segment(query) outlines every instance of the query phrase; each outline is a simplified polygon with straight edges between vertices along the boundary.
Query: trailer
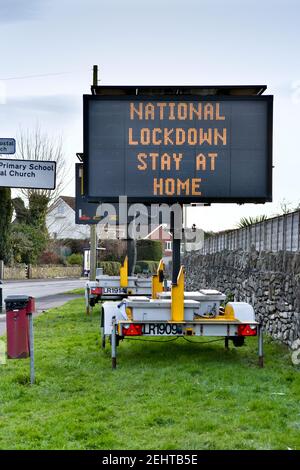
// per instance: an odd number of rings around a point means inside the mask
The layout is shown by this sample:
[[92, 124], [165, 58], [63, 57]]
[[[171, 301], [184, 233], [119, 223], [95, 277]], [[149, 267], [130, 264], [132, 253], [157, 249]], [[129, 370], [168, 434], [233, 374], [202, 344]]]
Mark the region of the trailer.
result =
[[116, 369], [117, 359], [117, 347], [123, 339], [135, 337], [147, 338], [162, 337], [183, 337], [187, 338], [206, 337], [217, 337], [224, 338], [225, 349], [229, 348], [229, 340], [236, 347], [243, 346], [246, 336], [258, 336], [258, 346], [259, 366], [263, 367], [263, 338], [261, 326], [255, 319], [254, 307], [245, 302], [229, 302], [224, 306], [226, 296], [220, 292], [213, 290], [204, 290], [196, 292], [184, 292], [184, 269], [182, 265], [177, 280], [177, 284], [173, 284], [170, 292], [154, 292], [151, 299], [145, 296], [131, 296], [124, 298], [121, 302], [109, 301], [104, 302], [102, 306], [101, 325], [102, 347], [105, 347], [106, 339], [110, 338], [111, 346], [112, 367]]
[[[94, 269], [90, 270], [93, 282], [88, 282], [86, 288], [87, 313], [97, 302], [101, 301], [101, 331], [103, 348], [108, 337], [111, 341], [112, 365], [116, 368], [116, 353], [119, 342], [128, 337], [155, 337], [164, 336], [183, 337], [214, 336], [223, 338], [227, 349], [230, 341], [236, 346], [241, 346], [247, 336], [258, 336], [259, 365], [263, 367], [263, 340], [262, 327], [255, 319], [253, 307], [245, 302], [224, 302], [224, 294], [211, 290], [192, 292], [184, 292], [184, 270], [181, 266], [181, 245], [182, 235], [186, 229], [186, 220], [180, 222], [172, 208], [174, 203], [182, 208], [190, 204], [238, 203], [236, 204], [272, 202], [272, 151], [273, 95], [262, 96], [267, 87], [263, 85], [248, 86], [106, 86], [98, 86], [98, 68], [94, 65], [92, 95], [84, 95], [84, 118], [83, 153], [78, 155], [82, 163], [84, 177], [78, 187], [87, 204], [105, 202], [124, 204], [133, 203], [151, 205], [159, 203], [170, 205], [170, 232], [172, 236], [172, 285], [170, 293], [166, 293], [157, 274], [151, 280], [128, 275], [128, 270], [122, 266], [120, 276], [98, 276], [94, 282]], [[160, 137], [171, 138], [173, 156], [144, 154], [142, 164], [143, 173], [137, 172], [136, 159], [141, 141], [141, 129], [147, 131], [148, 141], [157, 144]], [[214, 154], [195, 154], [195, 146], [201, 139], [195, 134], [194, 119], [210, 121], [210, 127], [214, 136]], [[201, 178], [196, 177], [195, 170], [203, 170], [209, 159], [213, 171], [218, 166], [219, 170], [208, 172], [204, 186]], [[149, 114], [154, 120], [159, 111], [161, 129], [149, 127]], [[91, 239], [93, 267], [96, 259], [96, 230]], [[118, 172], [111, 172], [111, 158], [118, 158], [121, 164]], [[181, 152], [185, 140], [184, 151], [189, 153], [188, 158], [174, 157]], [[173, 127], [167, 136], [160, 135], [162, 129], [169, 129], [171, 119]], [[113, 132], [106, 132], [113, 120], [114, 124]], [[152, 170], [157, 159], [158, 172], [154, 174]], [[150, 104], [151, 110], [146, 112], [145, 103]], [[215, 160], [218, 154], [222, 155], [218, 164]], [[126, 203], [119, 195], [126, 194]], [[128, 136], [128, 143], [124, 137], [124, 131]], [[187, 117], [184, 128], [182, 122]], [[232, 166], [232, 157], [236, 164]], [[194, 137], [186, 139], [189, 134]]]
[[121, 300], [129, 296], [142, 296], [151, 297], [154, 291], [157, 293], [167, 289], [169, 285], [164, 276], [164, 264], [162, 260], [160, 262], [156, 274], [149, 278], [128, 275], [128, 257], [126, 256], [122, 266], [120, 267], [120, 276], [114, 276], [104, 275], [97, 270], [96, 279], [95, 281], [87, 281], [85, 289], [86, 313], [90, 314], [90, 308], [95, 306], [98, 302], [109, 300]]

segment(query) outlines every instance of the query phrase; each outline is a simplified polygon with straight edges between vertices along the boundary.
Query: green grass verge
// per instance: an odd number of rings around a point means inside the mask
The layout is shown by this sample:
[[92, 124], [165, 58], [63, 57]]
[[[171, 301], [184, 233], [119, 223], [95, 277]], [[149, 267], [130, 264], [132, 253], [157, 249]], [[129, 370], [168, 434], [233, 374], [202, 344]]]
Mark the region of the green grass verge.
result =
[[81, 295], [85, 295], [85, 289], [83, 288], [79, 288], [69, 291], [68, 291], [63, 294], [68, 294]]
[[196, 345], [180, 340], [166, 344], [135, 341], [123, 341], [118, 349], [118, 369], [112, 372], [109, 347], [104, 352], [100, 350], [98, 307], [92, 317], [86, 317], [83, 299], [76, 299], [35, 319], [35, 340], [37, 385], [28, 385], [29, 360], [9, 360], [7, 365], [0, 365], [0, 449], [288, 449], [300, 449], [300, 371], [292, 366], [288, 349], [267, 339], [265, 344], [266, 360], [264, 369], [257, 368], [256, 339], [250, 339], [244, 348], [224, 350], [223, 343]]

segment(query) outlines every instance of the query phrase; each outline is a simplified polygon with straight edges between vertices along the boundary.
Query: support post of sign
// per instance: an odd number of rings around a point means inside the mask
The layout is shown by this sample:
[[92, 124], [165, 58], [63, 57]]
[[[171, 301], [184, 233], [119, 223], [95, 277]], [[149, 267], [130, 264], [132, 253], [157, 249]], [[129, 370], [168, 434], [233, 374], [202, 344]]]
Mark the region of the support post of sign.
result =
[[133, 277], [135, 268], [137, 252], [136, 244], [136, 240], [134, 239], [127, 239], [126, 242], [127, 246], [128, 266], [128, 275]]
[[89, 277], [90, 281], [95, 281], [96, 277], [96, 270], [97, 250], [97, 226], [98, 225], [94, 224], [90, 226], [90, 273]]
[[186, 255], [187, 249], [186, 235], [187, 227], [187, 210], [188, 206], [186, 204], [184, 205], [183, 206], [183, 214], [184, 232], [184, 255]]
[[30, 360], [30, 383], [32, 386], [35, 382], [35, 378], [34, 361], [34, 343], [33, 324], [33, 318], [32, 313], [28, 313], [29, 327], [29, 340]]
[[[96, 277], [96, 272], [97, 250], [97, 237], [96, 224], [92, 224], [90, 227], [90, 273], [89, 277], [90, 281], [95, 281]], [[98, 82], [98, 66], [94, 64], [93, 69], [93, 86], [97, 86]]]
[[177, 285], [177, 280], [180, 269], [181, 261], [181, 240], [180, 236], [182, 233], [182, 224], [181, 222], [181, 227], [175, 227], [175, 215], [173, 211], [171, 213], [171, 224], [170, 229], [172, 236], [172, 283], [173, 285]]
[[91, 310], [90, 303], [90, 287], [88, 284], [86, 287], [86, 299], [85, 297], [86, 305], [86, 314], [89, 315], [90, 315], [90, 308]]

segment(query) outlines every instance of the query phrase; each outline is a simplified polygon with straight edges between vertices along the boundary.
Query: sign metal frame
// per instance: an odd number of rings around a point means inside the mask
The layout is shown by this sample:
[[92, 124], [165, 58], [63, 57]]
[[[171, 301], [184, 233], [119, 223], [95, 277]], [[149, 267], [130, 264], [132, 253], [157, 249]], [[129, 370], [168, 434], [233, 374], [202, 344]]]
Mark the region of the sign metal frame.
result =
[[53, 164], [54, 166], [54, 175], [53, 186], [49, 187], [39, 186], [24, 186], [18, 185], [18, 186], [10, 184], [4, 184], [0, 181], [0, 187], [5, 187], [21, 189], [37, 189], [54, 190], [56, 187], [56, 175], [57, 177], [56, 170], [56, 161], [50, 161], [32, 160], [12, 159], [0, 158], [0, 161], [6, 160], [11, 163], [14, 162], [33, 163], [38, 164], [36, 163], [45, 164]]
[[182, 204], [197, 203], [236, 203], [240, 204], [247, 203], [263, 203], [272, 201], [272, 188], [273, 158], [272, 154], [273, 140], [273, 95], [237, 95], [214, 95], [210, 96], [190, 95], [149, 95], [145, 93], [140, 95], [83, 95], [83, 148], [85, 172], [84, 173], [84, 187], [87, 188], [86, 197], [91, 202], [101, 201], [110, 202], [117, 202], [118, 198], [114, 196], [91, 196], [89, 193], [89, 144], [88, 140], [89, 130], [89, 103], [92, 101], [150, 101], [179, 101], [186, 102], [190, 101], [205, 102], [247, 101], [253, 101], [266, 102], [267, 106], [267, 123], [266, 136], [267, 154], [266, 163], [267, 167], [266, 174], [266, 196], [262, 197], [231, 197], [179, 196], [176, 195], [172, 196], [128, 196], [128, 202], [133, 202], [164, 203], [171, 204], [177, 202]]
[[16, 140], [17, 139], [13, 138], [0, 137], [0, 149], [1, 147], [1, 141], [13, 141], [14, 147], [13, 146], [13, 151], [7, 152], [1, 152], [0, 150], [0, 155], [14, 155], [16, 152]]

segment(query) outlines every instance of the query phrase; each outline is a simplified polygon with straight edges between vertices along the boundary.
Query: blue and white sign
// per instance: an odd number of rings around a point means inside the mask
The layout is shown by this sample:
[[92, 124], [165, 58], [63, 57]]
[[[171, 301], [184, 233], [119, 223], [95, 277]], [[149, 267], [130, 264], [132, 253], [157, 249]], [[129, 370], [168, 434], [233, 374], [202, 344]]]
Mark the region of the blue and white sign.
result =
[[14, 138], [0, 138], [0, 154], [15, 154], [16, 150], [16, 142]]
[[0, 159], [0, 187], [22, 188], [41, 189], [55, 189], [56, 183], [56, 161], [50, 161], [27, 160], [5, 159]]

